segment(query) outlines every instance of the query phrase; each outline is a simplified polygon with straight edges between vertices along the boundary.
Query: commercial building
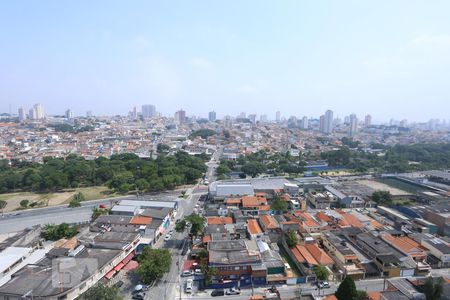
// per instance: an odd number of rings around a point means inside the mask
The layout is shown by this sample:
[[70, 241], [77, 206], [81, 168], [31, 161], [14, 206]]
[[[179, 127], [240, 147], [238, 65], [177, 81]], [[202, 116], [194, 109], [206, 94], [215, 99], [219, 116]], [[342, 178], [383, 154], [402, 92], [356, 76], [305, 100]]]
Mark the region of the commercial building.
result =
[[216, 121], [216, 112], [214, 111], [210, 111], [212, 112], [209, 112], [208, 116], [208, 120], [212, 122]]
[[156, 116], [156, 107], [153, 105], [142, 105], [141, 109], [142, 111], [142, 117], [145, 118], [152, 118]]

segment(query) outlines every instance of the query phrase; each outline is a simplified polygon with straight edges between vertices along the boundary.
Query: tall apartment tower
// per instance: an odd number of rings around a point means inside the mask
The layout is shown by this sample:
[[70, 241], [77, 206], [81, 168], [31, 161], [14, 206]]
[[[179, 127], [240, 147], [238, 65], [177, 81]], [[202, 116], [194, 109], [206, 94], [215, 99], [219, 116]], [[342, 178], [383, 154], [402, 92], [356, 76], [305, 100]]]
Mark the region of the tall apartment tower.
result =
[[349, 132], [351, 136], [355, 135], [357, 133], [358, 127], [358, 120], [356, 114], [351, 114], [350, 117], [350, 132]]
[[301, 128], [304, 129], [308, 129], [309, 127], [309, 122], [307, 117], [305, 115], [302, 119], [301, 124]]
[[325, 116], [325, 124], [324, 133], [329, 134], [331, 134], [333, 131], [333, 111], [329, 110], [328, 109], [325, 113], [324, 118]]
[[210, 113], [209, 111], [208, 117], [209, 121], [213, 122], [216, 121], [216, 113], [215, 111], [211, 111]]
[[38, 103], [33, 106], [33, 115], [35, 119], [44, 119], [44, 110], [42, 105]]
[[183, 110], [181, 109], [175, 113], [175, 121], [176, 121], [181, 124], [181, 123], [185, 123], [186, 119], [186, 112]]
[[19, 121], [23, 121], [27, 119], [26, 113], [24, 107], [20, 107], [18, 110], [18, 113]]
[[369, 114], [365, 116], [365, 121], [364, 123], [365, 127], [370, 127], [372, 124], [372, 118], [370, 114]]
[[156, 116], [156, 107], [153, 105], [142, 105], [141, 110], [142, 110], [142, 114], [143, 118], [151, 118]]
[[72, 119], [73, 117], [73, 112], [69, 109], [68, 108], [65, 112], [65, 117], [68, 119]]
[[276, 122], [280, 122], [281, 120], [281, 113], [282, 112], [278, 111], [276, 113]]
[[325, 133], [326, 124], [325, 119], [325, 115], [321, 115], [319, 119], [319, 131], [323, 133]]

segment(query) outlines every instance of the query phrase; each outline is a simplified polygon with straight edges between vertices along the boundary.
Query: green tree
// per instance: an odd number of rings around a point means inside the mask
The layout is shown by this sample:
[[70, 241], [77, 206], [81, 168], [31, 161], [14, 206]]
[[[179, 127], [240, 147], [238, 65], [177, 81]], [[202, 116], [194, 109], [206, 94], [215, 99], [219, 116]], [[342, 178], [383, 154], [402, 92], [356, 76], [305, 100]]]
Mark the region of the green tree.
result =
[[265, 172], [266, 169], [264, 165], [260, 162], [248, 162], [242, 166], [241, 170], [248, 175], [255, 177], [259, 174]]
[[7, 206], [7, 202], [4, 200], [0, 200], [0, 208], [2, 212], [2, 216], [4, 212], [4, 208]]
[[99, 284], [92, 287], [85, 292], [80, 298], [83, 300], [122, 300], [123, 298], [119, 293], [119, 289], [114, 287], [108, 287], [101, 284]]
[[149, 247], [145, 247], [143, 253], [139, 257], [139, 266], [136, 271], [141, 281], [146, 284], [150, 284], [156, 280], [161, 278], [166, 273], [170, 271], [170, 268], [172, 259], [171, 254], [168, 249], [153, 249]]
[[164, 153], [169, 152], [170, 148], [169, 146], [165, 144], [160, 143], [158, 144], [157, 145], [157, 153]]
[[81, 202], [74, 198], [69, 202], [69, 207], [72, 208], [81, 207]]
[[109, 210], [105, 208], [94, 207], [92, 210], [91, 220], [93, 221], [99, 217], [99, 216], [103, 215], [107, 215], [109, 212]]
[[313, 270], [319, 280], [327, 280], [329, 276], [329, 272], [326, 267], [318, 265], [319, 266], [315, 266]]
[[47, 240], [54, 240], [52, 241], [58, 240], [62, 238], [70, 238], [74, 236], [78, 233], [78, 230], [76, 226], [70, 226], [65, 223], [63, 223], [59, 225], [49, 224], [45, 224], [41, 232], [42, 237], [46, 239]]
[[201, 216], [194, 213], [190, 215], [185, 217], [185, 219], [186, 221], [191, 223], [191, 227], [190, 232], [193, 236], [198, 236], [203, 230], [205, 226], [205, 221], [204, 217]]
[[436, 280], [431, 277], [428, 277], [424, 285], [424, 293], [426, 297], [426, 300], [440, 300], [442, 297], [444, 292], [443, 289], [443, 281], [442, 277], [441, 277], [437, 279]]
[[135, 184], [137, 189], [141, 191], [148, 190], [150, 188], [150, 184], [145, 179], [141, 178], [141, 179], [136, 180]]
[[175, 227], [175, 231], [180, 233], [185, 231], [187, 226], [187, 222], [184, 220], [180, 220], [180, 221], [176, 223]]
[[80, 202], [85, 201], [85, 197], [83, 193], [81, 192], [76, 193], [73, 197], [73, 199], [78, 201]]
[[379, 190], [381, 191], [377, 191], [373, 192], [371, 199], [378, 204], [391, 205], [392, 203], [392, 197], [390, 192], [389, 191], [385, 191]]
[[347, 276], [340, 284], [335, 294], [338, 300], [356, 300], [357, 296], [357, 290], [354, 281], [351, 277]]
[[296, 233], [297, 232], [293, 230], [289, 230], [286, 234], [286, 242], [289, 247], [293, 247], [297, 245], [298, 243], [298, 238]]
[[278, 196], [279, 197], [275, 197], [273, 201], [272, 200], [271, 209], [274, 211], [279, 211], [283, 212], [287, 210], [288, 206], [287, 202], [283, 200]]
[[29, 204], [29, 200], [25, 199], [23, 200], [21, 200], [20, 203], [21, 208], [27, 208]]

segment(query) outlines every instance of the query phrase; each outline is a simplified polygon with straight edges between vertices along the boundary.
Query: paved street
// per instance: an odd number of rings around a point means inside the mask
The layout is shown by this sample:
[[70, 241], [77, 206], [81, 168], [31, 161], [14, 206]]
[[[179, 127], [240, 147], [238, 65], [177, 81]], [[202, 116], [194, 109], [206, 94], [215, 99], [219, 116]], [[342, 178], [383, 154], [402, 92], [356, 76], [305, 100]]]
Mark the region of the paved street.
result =
[[[70, 208], [66, 205], [53, 206], [49, 207], [31, 209], [22, 211], [7, 213], [0, 217], [0, 234], [12, 232], [16, 232], [35, 225], [40, 225], [50, 223], [59, 224], [64, 222], [68, 223], [85, 222], [90, 220], [92, 209], [100, 205], [104, 205], [109, 206], [115, 202], [124, 199], [136, 199], [136, 196], [126, 196], [122, 197], [119, 197], [81, 202], [82, 206], [78, 208]], [[170, 191], [170, 192], [140, 196], [139, 201], [142, 197], [146, 199], [159, 199], [157, 200], [171, 199], [180, 195], [180, 191]]]

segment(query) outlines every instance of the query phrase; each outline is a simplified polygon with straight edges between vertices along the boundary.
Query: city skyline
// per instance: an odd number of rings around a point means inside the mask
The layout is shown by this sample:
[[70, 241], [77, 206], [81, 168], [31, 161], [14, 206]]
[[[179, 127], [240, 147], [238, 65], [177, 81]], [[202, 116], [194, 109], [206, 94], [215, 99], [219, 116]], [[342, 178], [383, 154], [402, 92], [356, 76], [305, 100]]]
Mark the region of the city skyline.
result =
[[106, 10], [100, 3], [66, 4], [43, 1], [38, 3], [3, 2], [0, 6], [0, 37], [2, 44], [0, 79], [0, 112], [16, 112], [19, 107], [40, 103], [47, 108], [47, 114], [62, 114], [70, 106], [75, 115], [84, 115], [87, 110], [99, 115], [125, 114], [131, 107], [151, 103], [164, 115], [173, 115], [175, 108], [184, 107], [190, 114], [206, 116], [213, 109], [221, 116], [237, 114], [242, 111], [271, 116], [278, 110], [285, 116], [319, 116], [328, 108], [341, 117], [353, 113], [362, 116], [371, 113], [375, 121], [388, 122], [391, 118], [424, 121], [434, 118], [448, 119], [450, 88], [445, 80], [450, 74], [450, 21], [445, 12], [450, 10], [450, 3], [442, 1], [427, 3], [400, 1], [393, 3], [331, 2], [315, 3], [286, 2], [282, 4], [267, 2], [250, 2], [234, 5], [205, 2], [169, 4], [139, 2], [128, 6], [112, 1]]

